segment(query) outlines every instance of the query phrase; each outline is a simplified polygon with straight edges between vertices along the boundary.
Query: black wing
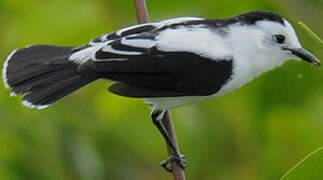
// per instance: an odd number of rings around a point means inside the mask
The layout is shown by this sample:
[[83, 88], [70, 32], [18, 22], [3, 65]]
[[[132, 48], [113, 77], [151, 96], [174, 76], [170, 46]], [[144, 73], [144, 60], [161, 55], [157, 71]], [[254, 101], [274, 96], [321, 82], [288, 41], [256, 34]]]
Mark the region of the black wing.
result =
[[152, 31], [158, 31], [164, 28], [167, 28], [173, 26], [189, 25], [200, 24], [201, 21], [205, 21], [203, 22], [209, 24], [208, 20], [203, 19], [205, 18], [189, 17], [182, 17], [180, 18], [175, 18], [158, 22], [147, 23], [135, 25], [129, 27], [123, 28], [117, 31], [99, 36], [99, 37], [95, 38], [89, 42], [89, 45], [96, 45], [100, 43], [102, 43], [113, 40], [128, 36], [138, 35], [144, 33], [152, 33]]
[[127, 55], [117, 57], [120, 59], [108, 61], [89, 61], [79, 67], [79, 71], [86, 74], [112, 80], [119, 82], [118, 84], [111, 86], [110, 90], [115, 93], [125, 96], [136, 97], [160, 97], [183, 96], [204, 96], [216, 93], [230, 78], [232, 74], [232, 59], [214, 60], [208, 59], [189, 52], [164, 52], [151, 49], [149, 53], [137, 56], [127, 57]]
[[102, 43], [113, 40], [123, 37], [131, 35], [138, 34], [151, 31], [152, 30], [156, 29], [160, 26], [156, 23], [147, 23], [145, 24], [141, 24], [125, 28], [121, 29], [118, 31], [107, 34], [102, 35], [96, 38], [95, 38], [88, 43], [91, 45], [95, 45], [98, 43]]
[[[117, 81], [118, 83], [110, 87], [110, 91], [120, 95], [132, 97], [163, 97], [186, 96], [206, 96], [216, 93], [230, 78], [232, 74], [232, 58], [227, 54], [219, 54], [219, 58], [208, 56], [210, 49], [206, 49], [199, 46], [194, 47], [194, 38], [188, 39], [180, 39], [176, 40], [177, 45], [174, 51], [172, 41], [175, 40], [171, 37], [174, 30], [182, 33], [183, 29], [189, 36], [191, 32], [196, 32], [196, 35], [201, 35], [201, 42], [208, 41], [208, 36], [200, 33], [211, 33], [205, 30], [206, 23], [200, 20], [197, 22], [194, 18], [194, 21], [187, 21], [174, 27], [168, 28], [164, 24], [163, 28], [158, 28], [148, 25], [138, 26], [133, 29], [119, 30], [114, 34], [122, 36], [109, 41], [94, 52], [93, 59], [86, 61], [79, 66], [78, 71], [84, 74]], [[159, 36], [159, 34], [167, 31], [173, 31], [167, 35]], [[187, 47], [187, 43], [191, 43], [193, 47]], [[170, 43], [163, 41], [169, 39]], [[163, 45], [164, 49], [159, 46]], [[169, 43], [170, 47], [166, 47]], [[211, 42], [204, 42], [208, 44]]]

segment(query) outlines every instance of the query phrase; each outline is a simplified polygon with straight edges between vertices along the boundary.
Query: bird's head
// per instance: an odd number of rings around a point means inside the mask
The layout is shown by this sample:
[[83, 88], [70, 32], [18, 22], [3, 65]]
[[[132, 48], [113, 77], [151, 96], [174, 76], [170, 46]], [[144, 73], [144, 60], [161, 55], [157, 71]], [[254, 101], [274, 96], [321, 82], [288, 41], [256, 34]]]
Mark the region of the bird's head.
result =
[[[247, 13], [231, 18], [237, 22], [232, 28], [232, 32], [231, 36], [234, 40], [240, 41], [240, 54], [252, 54], [248, 57], [253, 58], [253, 59], [255, 65], [269, 64], [268, 65], [269, 68], [264, 69], [264, 71], [271, 69], [289, 59], [304, 60], [317, 66], [320, 66], [320, 61], [313, 55], [302, 47], [295, 32], [293, 27], [287, 20], [276, 14], [270, 12], [256, 11]], [[246, 47], [241, 49], [241, 46]]]

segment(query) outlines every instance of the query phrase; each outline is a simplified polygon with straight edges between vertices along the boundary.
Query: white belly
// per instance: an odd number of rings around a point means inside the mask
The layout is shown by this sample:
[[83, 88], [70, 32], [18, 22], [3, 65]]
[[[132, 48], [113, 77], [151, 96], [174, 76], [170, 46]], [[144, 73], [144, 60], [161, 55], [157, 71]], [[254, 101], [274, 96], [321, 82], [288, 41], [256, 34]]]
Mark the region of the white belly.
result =
[[238, 81], [240, 82], [239, 84], [235, 83], [229, 83], [225, 85], [216, 93], [212, 95], [206, 96], [191, 96], [171, 97], [151, 98], [145, 98], [144, 101], [149, 104], [153, 105], [156, 109], [165, 110], [180, 106], [182, 106], [188, 104], [196, 103], [210, 99], [211, 99], [222, 96], [240, 87], [247, 82], [246, 80], [244, 84], [242, 81]]
[[209, 99], [214, 98], [214, 95], [210, 95], [212, 96], [188, 96], [174, 97], [170, 97], [152, 98], [145, 98], [144, 101], [148, 104], [155, 106], [156, 109], [163, 110], [167, 110], [176, 107], [199, 102]]

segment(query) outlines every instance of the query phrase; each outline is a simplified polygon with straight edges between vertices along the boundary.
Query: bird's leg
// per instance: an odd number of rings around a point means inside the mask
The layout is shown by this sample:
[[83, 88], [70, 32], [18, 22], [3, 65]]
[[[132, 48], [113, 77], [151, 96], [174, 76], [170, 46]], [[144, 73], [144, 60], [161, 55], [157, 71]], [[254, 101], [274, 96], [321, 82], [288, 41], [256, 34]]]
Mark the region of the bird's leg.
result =
[[171, 172], [172, 172], [172, 170], [170, 166], [170, 163], [174, 161], [183, 169], [185, 169], [186, 162], [184, 158], [184, 155], [182, 155], [178, 152], [170, 138], [163, 124], [162, 123], [163, 118], [166, 112], [165, 110], [157, 110], [153, 109], [151, 114], [151, 118], [152, 118], [154, 124], [158, 129], [163, 136], [166, 142], [169, 146], [171, 151], [171, 155], [165, 160], [161, 162], [161, 165], [166, 171]]

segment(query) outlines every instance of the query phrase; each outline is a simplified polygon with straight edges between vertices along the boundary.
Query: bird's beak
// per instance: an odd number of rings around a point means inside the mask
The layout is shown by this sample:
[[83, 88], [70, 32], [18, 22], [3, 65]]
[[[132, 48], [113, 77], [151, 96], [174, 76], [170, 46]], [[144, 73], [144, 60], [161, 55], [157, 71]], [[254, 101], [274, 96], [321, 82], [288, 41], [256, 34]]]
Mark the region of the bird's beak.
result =
[[315, 65], [316, 66], [320, 66], [321, 63], [320, 62], [316, 57], [306, 50], [302, 48], [298, 48], [294, 49], [287, 49], [291, 51], [291, 53], [304, 60], [310, 63]]

